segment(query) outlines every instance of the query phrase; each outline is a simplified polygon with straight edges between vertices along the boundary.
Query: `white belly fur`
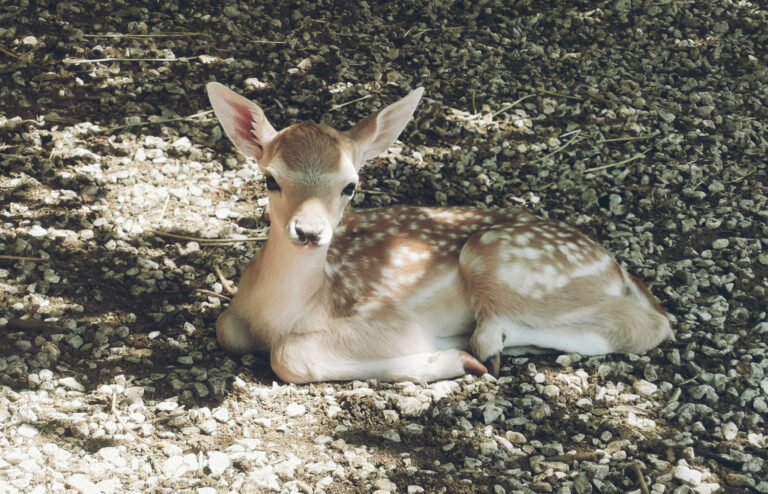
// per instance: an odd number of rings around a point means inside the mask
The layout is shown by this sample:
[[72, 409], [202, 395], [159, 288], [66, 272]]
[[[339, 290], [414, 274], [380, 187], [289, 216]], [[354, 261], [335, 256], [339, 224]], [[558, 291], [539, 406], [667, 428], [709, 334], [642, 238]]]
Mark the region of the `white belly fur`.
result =
[[[404, 303], [404, 310], [408, 315], [413, 324], [426, 334], [438, 339], [450, 339], [457, 336], [469, 336], [474, 329], [475, 319], [465, 292], [465, 288], [457, 267], [453, 267], [437, 274], [417, 289]], [[445, 341], [437, 343], [439, 347], [444, 347]]]

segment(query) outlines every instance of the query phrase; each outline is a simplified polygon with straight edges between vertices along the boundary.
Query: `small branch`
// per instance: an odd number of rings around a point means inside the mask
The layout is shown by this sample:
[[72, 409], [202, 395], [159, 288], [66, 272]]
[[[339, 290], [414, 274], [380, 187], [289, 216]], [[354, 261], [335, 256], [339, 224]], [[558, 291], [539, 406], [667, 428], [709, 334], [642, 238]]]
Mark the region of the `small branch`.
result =
[[639, 153], [627, 159], [617, 162], [596, 167], [584, 170], [584, 173], [594, 172], [617, 166], [620, 166], [629, 163], [638, 159], [642, 158], [647, 151]]
[[583, 101], [583, 98], [575, 96], [567, 95], [550, 91], [542, 89], [537, 89], [537, 93], [553, 96], [579, 101]]
[[252, 237], [248, 237], [241, 239], [222, 239], [206, 238], [186, 236], [163, 231], [154, 229], [149, 229], [148, 232], [158, 236], [171, 238], [180, 240], [193, 241], [203, 244], [226, 244], [242, 242], [264, 241], [268, 238], [266, 236]]
[[220, 294], [210, 290], [204, 289], [196, 289], [196, 292], [206, 295], [211, 296], [217, 297], [228, 301], [232, 298], [227, 296], [226, 295]]
[[571, 139], [553, 151], [542, 157], [535, 159], [530, 163], [534, 163], [545, 160], [550, 157], [558, 153], [566, 148], [570, 145], [578, 140], [584, 139], [580, 137], [581, 131], [577, 130]]
[[598, 452], [579, 452], [575, 453], [570, 453], [548, 457], [545, 461], [561, 462], [568, 463], [574, 461], [596, 461], [600, 459], [604, 456], [604, 453]]
[[171, 32], [167, 33], [137, 34], [110, 33], [102, 34], [86, 34], [82, 37], [89, 38], [159, 38], [176, 37], [195, 36], [206, 35], [202, 32]]
[[684, 381], [679, 384], [678, 387], [682, 388], [682, 387], [695, 381], [701, 376], [702, 372], [698, 372], [696, 375], [691, 378]]
[[744, 175], [735, 179], [725, 182], [725, 183], [729, 184], [738, 182], [751, 175], [754, 173], [755, 173], [756, 169], [750, 171]]
[[75, 59], [67, 58], [63, 60], [64, 63], [77, 65], [81, 64], [90, 63], [119, 62], [175, 62], [182, 61], [184, 62], [198, 58], [197, 56], [191, 56], [189, 57], [165, 58], [113, 58], [91, 59]]
[[288, 42], [286, 41], [263, 40], [249, 40], [248, 43], [251, 44], [285, 44]]
[[66, 333], [63, 329], [56, 325], [35, 319], [24, 319], [23, 316], [19, 318], [10, 319], [2, 329], [6, 330], [26, 332], [32, 331], [45, 334], [49, 334]]
[[113, 391], [112, 395], [111, 404], [111, 411], [114, 417], [119, 424], [131, 435], [137, 440], [142, 443], [148, 446], [155, 448], [162, 448], [166, 446], [165, 444], [150, 441], [140, 436], [128, 426], [124, 420], [120, 415], [117, 408], [116, 404], [116, 400], [117, 392]]
[[40, 304], [35, 304], [30, 307], [31, 308], [27, 311], [28, 312], [19, 318], [22, 320], [29, 320], [38, 312], [40, 308]]
[[223, 275], [218, 265], [214, 265], [214, 270], [218, 277], [225, 291], [227, 291], [230, 295], [234, 296], [238, 290], [232, 288], [229, 282]]
[[168, 194], [164, 203], [163, 207], [162, 207], [160, 215], [158, 219], [158, 223], [162, 223], [165, 214], [168, 206], [171, 195], [169, 194]]
[[599, 143], [619, 142], [650, 139], [660, 134], [658, 131], [651, 134], [644, 135], [640, 136], [629, 137], [617, 138], [604, 139], [600, 139], [594, 142]]
[[474, 90], [472, 94], [472, 99], [473, 115], [477, 115], [477, 110], [475, 100], [476, 96], [476, 92]]
[[580, 92], [585, 96], [593, 100], [603, 104], [607, 106], [612, 106], [612, 102], [609, 101], [603, 98], [584, 89], [581, 89]]
[[135, 127], [139, 127], [166, 123], [178, 121], [191, 121], [199, 117], [213, 113], [213, 110], [209, 110], [186, 116], [169, 118], [128, 124], [112, 127], [103, 131], [106, 133], [111, 133], [118, 130]]
[[14, 58], [18, 60], [22, 58], [21, 56], [8, 50], [4, 48], [0, 47], [0, 51], [1, 51], [7, 55]]
[[534, 94], [529, 94], [522, 97], [510, 104], [493, 113], [492, 112], [492, 117], [496, 118], [495, 117], [504, 112], [507, 111], [522, 102], [532, 97], [536, 96], [535, 92]]
[[4, 255], [0, 255], [0, 260], [11, 260], [26, 261], [43, 262], [47, 260], [39, 257], [26, 257], [22, 256]]
[[637, 478], [638, 483], [643, 494], [650, 494], [649, 490], [640, 467], [640, 463], [632, 463], [631, 467]]
[[346, 106], [365, 100], [371, 98], [372, 96], [373, 95], [369, 94], [359, 98], [343, 103], [332, 106], [329, 111], [335, 111]]

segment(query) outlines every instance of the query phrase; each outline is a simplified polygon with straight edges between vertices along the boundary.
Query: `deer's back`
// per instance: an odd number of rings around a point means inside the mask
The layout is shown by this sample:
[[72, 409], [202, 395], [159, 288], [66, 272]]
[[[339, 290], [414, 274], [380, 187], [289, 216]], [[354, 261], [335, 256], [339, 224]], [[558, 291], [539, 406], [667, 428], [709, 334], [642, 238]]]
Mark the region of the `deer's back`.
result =
[[347, 214], [335, 232], [328, 254], [326, 272], [332, 287], [333, 305], [338, 315], [349, 315], [358, 310], [405, 300], [417, 294], [420, 289], [436, 282], [441, 278], [454, 273], [458, 275], [458, 256], [467, 239], [477, 232], [512, 220], [522, 215], [534, 218], [528, 211], [516, 209], [498, 209], [482, 210], [474, 208], [456, 207], [431, 208], [406, 206], [393, 207], [354, 211]]

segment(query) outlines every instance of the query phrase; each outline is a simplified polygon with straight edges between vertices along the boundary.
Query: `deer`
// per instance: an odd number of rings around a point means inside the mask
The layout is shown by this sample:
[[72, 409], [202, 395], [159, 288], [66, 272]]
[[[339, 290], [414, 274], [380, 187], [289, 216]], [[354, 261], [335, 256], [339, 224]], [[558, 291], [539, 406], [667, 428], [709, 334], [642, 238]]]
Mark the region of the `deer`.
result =
[[270, 225], [266, 241], [242, 273], [235, 296], [216, 321], [216, 336], [221, 348], [235, 355], [268, 351], [271, 368], [278, 378], [291, 383], [362, 380], [431, 382], [472, 374], [499, 374], [501, 355], [521, 355], [551, 352], [577, 353], [588, 356], [615, 353], [642, 354], [674, 336], [664, 309], [642, 282], [629, 274], [604, 248], [566, 224], [541, 218], [522, 208], [496, 208], [396, 206], [345, 211], [359, 181], [359, 171], [365, 162], [383, 153], [396, 141], [412, 117], [424, 91], [421, 87], [344, 131], [307, 121], [276, 131], [260, 106], [215, 81], [206, 85], [212, 108], [225, 133], [240, 152], [256, 161], [267, 190]]

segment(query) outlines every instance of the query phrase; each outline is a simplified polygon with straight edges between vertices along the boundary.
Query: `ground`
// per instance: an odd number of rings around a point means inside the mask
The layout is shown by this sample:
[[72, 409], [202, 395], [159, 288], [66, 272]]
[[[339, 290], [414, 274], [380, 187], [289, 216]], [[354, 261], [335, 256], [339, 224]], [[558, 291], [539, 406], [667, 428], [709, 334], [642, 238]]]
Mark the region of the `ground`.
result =
[[[258, 492], [768, 492], [765, 418], [768, 414], [766, 290], [768, 286], [768, 210], [766, 162], [768, 140], [768, 10], [757, 2], [680, 1], [555, 2], [502, 1], [345, 2], [161, 2], [19, 2], [0, 11], [0, 492], [165, 492], [169, 493]], [[558, 355], [504, 359], [500, 378], [470, 376], [433, 384], [363, 382], [285, 385], [273, 375], [263, 354], [235, 358], [218, 349], [212, 325], [228, 299], [220, 278], [236, 280], [268, 230], [265, 193], [256, 165], [235, 152], [211, 115], [203, 85], [216, 79], [260, 103], [277, 128], [309, 118], [343, 128], [422, 85], [426, 96], [398, 144], [365, 167], [353, 207], [401, 204], [519, 205], [574, 225], [613, 252], [621, 263], [647, 283], [669, 313], [677, 339], [641, 356]]]

